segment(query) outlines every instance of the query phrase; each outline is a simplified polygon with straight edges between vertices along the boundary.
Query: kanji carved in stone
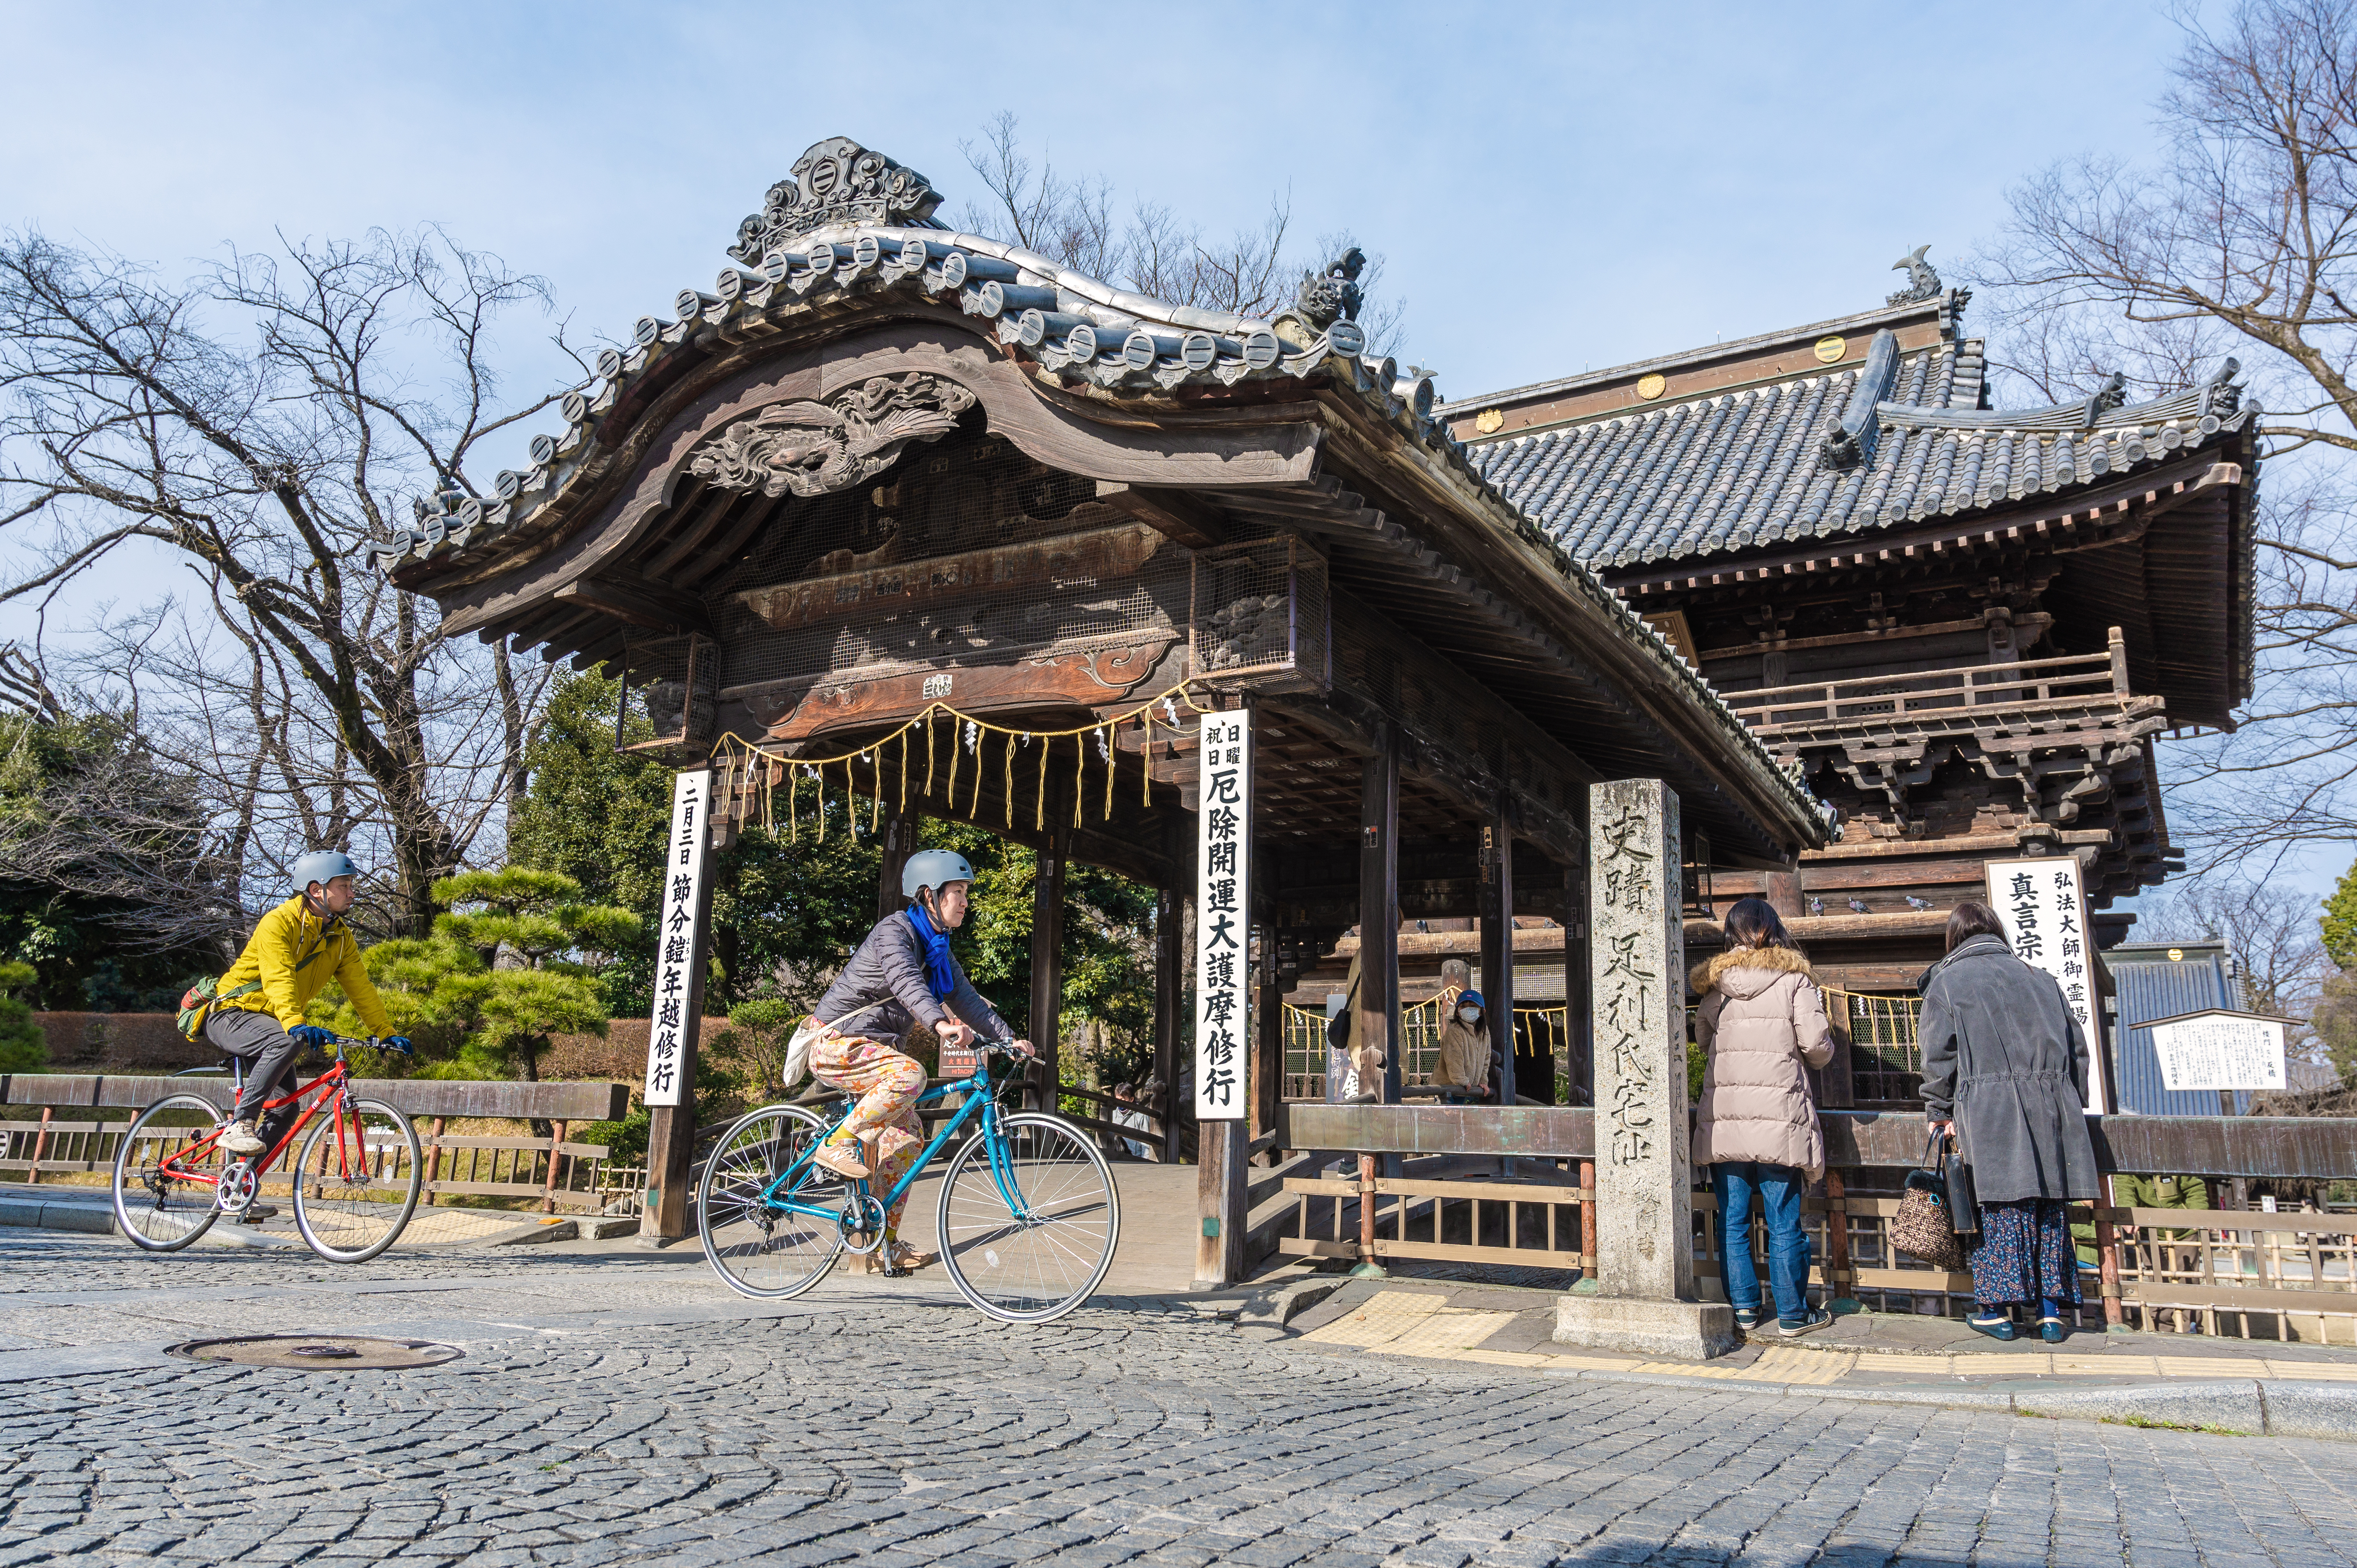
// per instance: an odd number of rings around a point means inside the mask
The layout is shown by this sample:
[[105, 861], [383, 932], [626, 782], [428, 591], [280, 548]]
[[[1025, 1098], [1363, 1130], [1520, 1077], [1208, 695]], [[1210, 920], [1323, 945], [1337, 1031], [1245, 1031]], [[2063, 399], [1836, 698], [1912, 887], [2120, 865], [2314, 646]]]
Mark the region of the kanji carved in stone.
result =
[[936, 440], [956, 429], [957, 416], [975, 402], [974, 394], [956, 383], [922, 372], [898, 377], [878, 376], [822, 402], [802, 401], [772, 406], [725, 428], [690, 459], [689, 469], [696, 477], [723, 489], [760, 490], [765, 496], [817, 496], [848, 489], [887, 470], [911, 442]]

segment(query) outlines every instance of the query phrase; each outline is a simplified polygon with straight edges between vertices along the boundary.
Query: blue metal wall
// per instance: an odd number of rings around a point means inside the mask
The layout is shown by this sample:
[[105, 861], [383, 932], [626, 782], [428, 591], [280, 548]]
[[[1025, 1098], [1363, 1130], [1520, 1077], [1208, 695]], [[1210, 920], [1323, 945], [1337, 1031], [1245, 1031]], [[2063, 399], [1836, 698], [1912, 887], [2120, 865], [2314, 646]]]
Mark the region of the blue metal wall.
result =
[[[2121, 946], [2103, 954], [2116, 990], [2117, 1013], [2112, 1023], [2121, 1109], [2126, 1112], [2149, 1115], [2216, 1116], [2222, 1112], [2217, 1090], [2167, 1090], [2150, 1030], [2137, 1026], [2207, 1008], [2240, 1009], [2244, 1004], [2232, 962], [2222, 943]], [[2233, 1102], [2236, 1115], [2247, 1112], [2249, 1095], [2236, 1090]], [[2168, 956], [2172, 950], [2183, 955], [2174, 961]]]

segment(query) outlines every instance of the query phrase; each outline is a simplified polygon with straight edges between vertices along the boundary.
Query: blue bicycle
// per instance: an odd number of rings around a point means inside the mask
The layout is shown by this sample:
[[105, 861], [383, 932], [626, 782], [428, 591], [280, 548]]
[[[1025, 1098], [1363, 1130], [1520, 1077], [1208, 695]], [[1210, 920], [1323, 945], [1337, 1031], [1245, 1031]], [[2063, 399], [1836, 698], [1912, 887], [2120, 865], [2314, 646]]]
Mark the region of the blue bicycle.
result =
[[1007, 1042], [981, 1045], [972, 1076], [931, 1086], [918, 1100], [922, 1107], [959, 1094], [963, 1101], [889, 1192], [873, 1192], [866, 1179], [849, 1181], [812, 1162], [813, 1148], [848, 1115], [857, 1097], [836, 1093], [756, 1109], [733, 1123], [714, 1149], [698, 1187], [698, 1228], [707, 1259], [725, 1283], [745, 1295], [766, 1299], [791, 1297], [815, 1286], [845, 1251], [865, 1254], [882, 1245], [885, 1215], [970, 1122], [980, 1123], [950, 1157], [935, 1208], [941, 1262], [964, 1299], [985, 1314], [1007, 1322], [1043, 1323], [1072, 1310], [1096, 1290], [1111, 1265], [1119, 1231], [1119, 1197], [1107, 1162], [1088, 1133], [1053, 1113], [1002, 1111], [997, 1101], [1009, 1078], [991, 1075], [992, 1059], [1011, 1055]]

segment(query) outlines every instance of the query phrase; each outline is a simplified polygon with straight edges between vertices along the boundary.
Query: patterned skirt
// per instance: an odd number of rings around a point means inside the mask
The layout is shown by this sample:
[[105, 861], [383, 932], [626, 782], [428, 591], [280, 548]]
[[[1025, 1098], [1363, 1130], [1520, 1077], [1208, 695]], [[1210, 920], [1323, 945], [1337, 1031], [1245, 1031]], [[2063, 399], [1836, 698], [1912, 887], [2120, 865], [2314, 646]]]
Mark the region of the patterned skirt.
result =
[[2020, 1304], [2036, 1305], [2043, 1298], [2075, 1306], [2081, 1299], [2076, 1255], [2067, 1224], [2067, 1203], [2049, 1197], [1980, 1203], [1981, 1237], [1967, 1253], [1977, 1301], [1984, 1306]]

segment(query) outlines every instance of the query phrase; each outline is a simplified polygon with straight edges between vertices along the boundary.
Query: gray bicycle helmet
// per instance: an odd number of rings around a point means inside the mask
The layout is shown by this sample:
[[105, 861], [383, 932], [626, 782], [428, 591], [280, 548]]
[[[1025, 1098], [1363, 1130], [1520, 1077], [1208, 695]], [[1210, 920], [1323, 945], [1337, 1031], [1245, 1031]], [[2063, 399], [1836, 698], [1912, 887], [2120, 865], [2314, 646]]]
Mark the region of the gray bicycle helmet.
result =
[[921, 889], [936, 888], [952, 881], [974, 881], [974, 872], [967, 860], [957, 853], [942, 850], [929, 850], [912, 854], [905, 865], [902, 878], [903, 897], [914, 899]]
[[318, 850], [306, 854], [295, 862], [289, 872], [294, 890], [298, 893], [306, 892], [312, 883], [326, 884], [339, 876], [359, 876], [358, 868], [346, 854], [333, 850]]

